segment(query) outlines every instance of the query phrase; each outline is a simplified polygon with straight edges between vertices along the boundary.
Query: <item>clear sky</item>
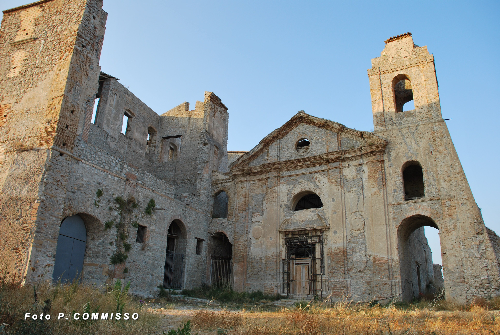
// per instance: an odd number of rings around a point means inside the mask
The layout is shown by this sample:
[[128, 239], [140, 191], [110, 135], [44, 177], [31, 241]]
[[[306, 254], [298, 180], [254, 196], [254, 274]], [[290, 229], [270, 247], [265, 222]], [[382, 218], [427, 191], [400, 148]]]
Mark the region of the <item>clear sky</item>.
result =
[[[434, 54], [443, 116], [450, 119], [447, 124], [476, 201], [481, 209], [486, 225], [500, 234], [499, 175], [500, 110], [498, 80], [500, 73], [500, 1], [364, 1], [228, 0], [224, 1], [104, 0], [104, 10], [109, 13], [101, 61], [102, 71], [114, 76], [152, 109], [161, 114], [185, 101], [193, 108], [196, 100], [203, 100], [204, 91], [211, 91], [218, 95], [230, 111], [228, 150], [250, 150], [265, 136], [291, 118], [297, 111], [302, 110], [314, 116], [329, 119], [359, 130], [373, 130], [369, 85], [366, 70], [371, 67], [371, 59], [380, 56], [386, 38], [408, 32], [412, 33], [415, 44], [428, 47], [429, 52]], [[24, 0], [1, 0], [1, 10], [29, 3]], [[436, 236], [428, 238], [436, 257]]]

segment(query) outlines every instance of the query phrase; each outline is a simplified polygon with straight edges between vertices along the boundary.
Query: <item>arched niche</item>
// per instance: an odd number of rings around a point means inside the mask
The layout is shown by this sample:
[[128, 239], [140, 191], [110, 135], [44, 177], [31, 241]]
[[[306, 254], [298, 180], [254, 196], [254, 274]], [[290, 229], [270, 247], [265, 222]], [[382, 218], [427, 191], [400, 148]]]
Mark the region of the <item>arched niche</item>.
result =
[[409, 161], [404, 164], [402, 169], [402, 173], [404, 192], [404, 200], [411, 200], [421, 198], [425, 196], [425, 191], [423, 175], [423, 171], [421, 166], [419, 162], [415, 161]]

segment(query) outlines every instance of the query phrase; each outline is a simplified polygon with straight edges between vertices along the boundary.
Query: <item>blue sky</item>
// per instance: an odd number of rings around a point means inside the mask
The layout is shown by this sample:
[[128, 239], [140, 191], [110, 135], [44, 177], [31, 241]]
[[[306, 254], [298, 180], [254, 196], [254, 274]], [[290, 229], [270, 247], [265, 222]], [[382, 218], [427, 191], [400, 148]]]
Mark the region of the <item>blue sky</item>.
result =
[[[115, 76], [151, 108], [160, 114], [185, 101], [190, 102], [192, 109], [196, 100], [202, 100], [204, 91], [211, 91], [218, 95], [230, 110], [228, 150], [249, 150], [265, 136], [284, 123], [300, 110], [315, 116], [329, 119], [359, 130], [373, 131], [369, 85], [366, 70], [371, 67], [371, 59], [379, 56], [388, 37], [411, 31], [415, 43], [420, 46], [427, 45], [435, 60], [443, 117], [451, 120], [446, 122], [477, 203], [482, 210], [486, 225], [500, 233], [500, 207], [497, 203], [500, 180], [497, 170], [500, 162], [498, 146], [500, 119], [497, 80], [500, 76], [500, 1], [494, 1], [308, 1], [282, 0], [226, 1], [104, 0], [104, 9], [109, 13], [101, 61], [102, 71]], [[28, 3], [21, 0], [2, 0], [1, 10]], [[431, 236], [429, 240], [435, 252], [436, 238]]]

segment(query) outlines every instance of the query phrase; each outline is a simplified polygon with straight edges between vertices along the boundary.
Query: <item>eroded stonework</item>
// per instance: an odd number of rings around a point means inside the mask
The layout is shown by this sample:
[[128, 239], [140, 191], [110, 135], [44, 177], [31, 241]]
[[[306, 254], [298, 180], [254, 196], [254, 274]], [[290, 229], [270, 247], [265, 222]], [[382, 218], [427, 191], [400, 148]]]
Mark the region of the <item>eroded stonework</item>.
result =
[[[102, 9], [102, 0], [45, 0], [4, 11], [0, 39], [0, 206], [1, 276], [18, 282], [67, 281], [80, 277], [84, 282], [102, 284], [119, 277], [131, 282], [131, 291], [143, 295], [154, 295], [158, 284], [168, 288], [191, 288], [203, 285], [229, 285], [240, 291], [262, 290], [303, 299], [315, 296], [364, 301], [399, 298], [407, 301], [424, 294], [436, 294], [444, 287], [447, 298], [463, 302], [500, 294], [499, 237], [484, 225], [441, 114], [433, 57], [426, 48], [415, 46], [410, 33], [388, 39], [380, 57], [373, 59], [369, 74], [375, 132], [363, 132], [300, 112], [248, 152], [227, 152], [228, 109], [215, 94], [208, 92], [192, 111], [186, 102], [159, 116], [113, 77], [100, 71], [99, 62], [107, 15]], [[434, 265], [423, 229], [427, 225], [440, 230], [443, 266]], [[404, 104], [412, 100], [416, 109], [404, 111]]]

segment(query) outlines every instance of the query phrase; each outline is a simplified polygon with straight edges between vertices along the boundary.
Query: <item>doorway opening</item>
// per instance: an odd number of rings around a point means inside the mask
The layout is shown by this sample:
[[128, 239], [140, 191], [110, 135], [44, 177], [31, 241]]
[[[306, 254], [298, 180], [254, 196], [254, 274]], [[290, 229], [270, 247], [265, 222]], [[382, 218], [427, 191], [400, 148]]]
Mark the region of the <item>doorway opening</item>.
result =
[[164, 268], [164, 274], [163, 287], [171, 289], [181, 289], [183, 288], [185, 256], [186, 250], [186, 231], [183, 223], [179, 220], [173, 220], [168, 228], [167, 237], [166, 258]]
[[[414, 215], [403, 220], [398, 229], [398, 244], [400, 267], [402, 301], [409, 302], [414, 300], [424, 298], [429, 299], [439, 297], [444, 297], [444, 283], [441, 264], [434, 264], [430, 245], [435, 244], [436, 234], [432, 234], [433, 239], [429, 242], [424, 232], [433, 228], [438, 229], [437, 225], [431, 218], [421, 215]], [[441, 258], [437, 257], [433, 258], [437, 260]], [[440, 253], [440, 249], [435, 251]]]
[[282, 293], [293, 296], [296, 298], [317, 297], [322, 298], [323, 288], [324, 263], [323, 238], [322, 232], [317, 231], [315, 232], [287, 232], [285, 238], [285, 257], [282, 261], [283, 273], [283, 282]]
[[56, 282], [67, 283], [77, 279], [81, 280], [82, 276], [86, 245], [86, 237], [87, 233], [84, 221], [79, 215], [75, 215], [65, 218], [62, 222], [60, 227], [56, 250], [56, 254], [53, 275], [53, 281]]
[[210, 240], [211, 244], [210, 256], [211, 258], [211, 285], [219, 287], [232, 287], [232, 245], [226, 235], [220, 231], [211, 236]]

